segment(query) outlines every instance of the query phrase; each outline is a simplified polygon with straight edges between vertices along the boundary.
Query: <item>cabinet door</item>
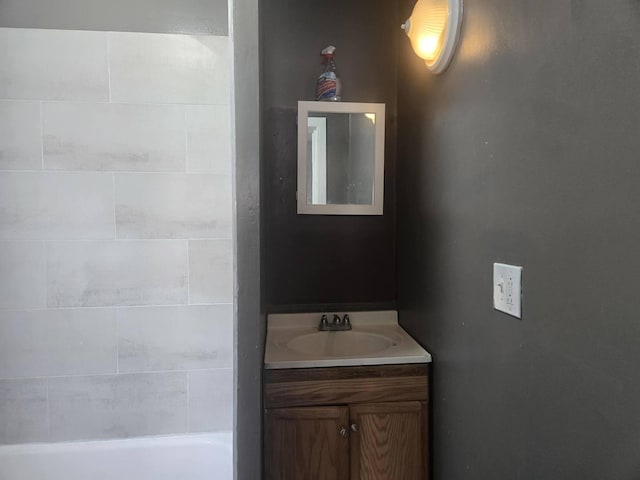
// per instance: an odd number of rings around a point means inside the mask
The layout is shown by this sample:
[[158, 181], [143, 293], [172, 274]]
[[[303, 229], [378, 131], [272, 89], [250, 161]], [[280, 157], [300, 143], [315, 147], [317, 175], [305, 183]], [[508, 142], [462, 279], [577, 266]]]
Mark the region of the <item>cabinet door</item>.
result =
[[350, 406], [351, 426], [351, 480], [424, 480], [428, 478], [427, 445], [426, 404], [419, 402], [387, 403], [355, 405]]
[[305, 408], [266, 409], [265, 471], [267, 480], [349, 480], [349, 453], [348, 424], [349, 416], [347, 407], [305, 407]]

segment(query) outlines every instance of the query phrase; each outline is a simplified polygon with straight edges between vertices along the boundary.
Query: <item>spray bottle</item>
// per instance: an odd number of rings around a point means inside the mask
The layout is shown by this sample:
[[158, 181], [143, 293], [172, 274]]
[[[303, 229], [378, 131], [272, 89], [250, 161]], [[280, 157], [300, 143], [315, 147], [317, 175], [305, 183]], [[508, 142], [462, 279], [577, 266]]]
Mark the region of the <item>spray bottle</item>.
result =
[[334, 60], [335, 46], [328, 46], [321, 52], [325, 66], [323, 73], [318, 78], [316, 89], [316, 99], [319, 101], [341, 101], [341, 82], [337, 75]]

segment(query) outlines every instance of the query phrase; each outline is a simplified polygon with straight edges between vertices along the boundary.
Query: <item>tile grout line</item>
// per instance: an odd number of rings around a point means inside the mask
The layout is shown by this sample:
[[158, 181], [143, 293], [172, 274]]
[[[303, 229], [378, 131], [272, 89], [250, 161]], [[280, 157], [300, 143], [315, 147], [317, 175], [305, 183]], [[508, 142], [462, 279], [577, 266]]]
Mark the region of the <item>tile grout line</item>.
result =
[[116, 375], [120, 374], [119, 363], [119, 326], [120, 314], [118, 309], [115, 309], [115, 330], [116, 352]]
[[48, 441], [51, 441], [50, 415], [50, 410], [49, 389], [49, 380], [47, 377], [46, 382], [46, 394], [47, 416], [47, 437]]
[[183, 105], [183, 125], [184, 129], [185, 151], [185, 173], [190, 173], [189, 164], [189, 146], [188, 137], [187, 114], [187, 107]]
[[64, 99], [48, 98], [41, 100], [37, 98], [32, 98], [0, 98], [0, 102], [24, 103], [41, 101], [51, 103], [91, 104], [102, 104], [102, 105], [111, 103], [117, 105], [134, 105], [145, 106], [149, 105], [166, 106], [194, 106], [217, 107], [230, 107], [230, 102], [218, 103], [204, 103], [200, 102], [196, 103], [180, 102], [156, 101], [130, 100], [114, 101], [95, 99], [90, 99], [68, 98]]
[[110, 34], [108, 31], [105, 36], [106, 40], [106, 52], [108, 83], [108, 103], [111, 104], [112, 102], [112, 95], [111, 76], [110, 65], [111, 61], [110, 54]]
[[195, 368], [171, 370], [148, 370], [124, 371], [117, 373], [112, 372], [108, 373], [88, 373], [44, 376], [42, 375], [9, 377], [0, 377], [0, 381], [18, 382], [28, 380], [46, 380], [47, 382], [53, 379], [85, 378], [125, 376], [154, 375], [180, 374], [185, 373], [193, 373], [229, 370], [233, 371], [233, 364], [223, 366], [202, 368]]
[[201, 176], [221, 177], [226, 178], [232, 176], [227, 173], [217, 173], [209, 171], [198, 171], [186, 172], [183, 170], [150, 171], [136, 170], [92, 170], [88, 169], [84, 170], [56, 169], [4, 169], [0, 168], [0, 173], [35, 173], [58, 174], [105, 174], [141, 175], [175, 176], [176, 175]]
[[184, 240], [189, 241], [233, 241], [233, 238], [229, 237], [217, 237], [195, 238], [117, 238], [115, 239], [111, 237], [91, 238], [59, 239], [54, 238], [50, 239], [34, 238], [22, 238], [16, 237], [12, 238], [0, 239], [0, 245], [8, 243], [29, 243], [44, 242], [61, 244], [82, 243], [91, 243], [112, 242], [115, 240], [119, 243], [142, 243], [146, 242], [150, 243], [171, 242], [176, 243]]
[[189, 239], [186, 240], [187, 266], [187, 305], [191, 306], [190, 284], [190, 243], [191, 243]]
[[49, 310], [48, 299], [48, 292], [47, 269], [47, 245], [46, 241], [42, 241], [42, 246], [41, 244], [43, 259], [43, 273], [44, 291], [43, 306], [43, 310]]
[[[234, 306], [233, 302], [218, 302], [218, 303], [168, 304], [134, 305], [106, 305], [84, 306], [57, 306], [35, 307], [22, 307], [6, 308], [0, 307], [0, 312], [12, 312], [35, 311], [62, 311], [85, 310], [103, 310], [142, 309], [151, 309], [155, 308], [160, 309], [166, 308], [211, 307]], [[46, 267], [46, 262], [44, 266]]]
[[44, 151], [44, 132], [43, 109], [43, 101], [39, 101], [40, 113], [40, 139], [41, 145], [40, 143], [41, 151], [41, 170], [43, 171], [45, 170]]
[[191, 433], [191, 427], [190, 406], [190, 372], [188, 371], [186, 372], [187, 382], [187, 400], [186, 404], [187, 410], [187, 432]]
[[118, 240], [117, 235], [117, 224], [116, 201], [116, 196], [115, 173], [113, 172], [111, 173], [112, 179], [112, 188], [113, 210], [113, 219], [114, 233], [113, 240]]

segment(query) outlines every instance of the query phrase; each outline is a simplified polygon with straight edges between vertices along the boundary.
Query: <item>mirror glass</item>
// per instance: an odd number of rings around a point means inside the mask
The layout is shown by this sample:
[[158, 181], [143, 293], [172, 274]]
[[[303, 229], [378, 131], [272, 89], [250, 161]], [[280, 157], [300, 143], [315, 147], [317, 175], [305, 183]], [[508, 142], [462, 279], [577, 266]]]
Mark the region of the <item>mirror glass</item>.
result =
[[357, 104], [317, 102], [299, 102], [298, 167], [298, 213], [315, 214], [382, 214], [383, 157], [384, 143], [384, 104]]
[[338, 204], [373, 205], [373, 197], [375, 166], [375, 113], [335, 113], [309, 112], [307, 126], [308, 130], [307, 151], [307, 203], [315, 205]]

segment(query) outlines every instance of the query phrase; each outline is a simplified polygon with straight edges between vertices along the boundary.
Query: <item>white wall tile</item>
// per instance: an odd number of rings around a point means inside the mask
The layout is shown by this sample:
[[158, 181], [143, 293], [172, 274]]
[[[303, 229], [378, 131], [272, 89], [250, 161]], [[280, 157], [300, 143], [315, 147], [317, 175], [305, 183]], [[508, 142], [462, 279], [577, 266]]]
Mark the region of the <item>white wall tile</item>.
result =
[[109, 33], [110, 66], [112, 99], [116, 102], [145, 103], [227, 104], [230, 102], [230, 70], [229, 37], [174, 35], [155, 35], [132, 33]]
[[17, 29], [0, 28], [0, 443], [107, 438], [232, 429], [233, 391], [232, 180], [230, 106], [230, 43], [228, 37]]
[[187, 247], [184, 241], [125, 241], [121, 242], [60, 242], [49, 244], [47, 248], [47, 305], [51, 307], [83, 306], [148, 305], [152, 304], [165, 305], [185, 304], [187, 300]]
[[213, 105], [209, 106], [193, 106], [186, 106], [186, 117], [188, 152], [188, 171], [193, 172], [202, 172], [231, 175], [231, 145], [230, 110], [228, 106]]
[[0, 101], [0, 170], [40, 170], [42, 166], [42, 144], [41, 137], [40, 104], [36, 102], [8, 101]]
[[114, 238], [113, 181], [110, 174], [92, 173], [55, 173], [1, 172], [0, 177], [0, 240], [24, 240], [87, 239]]
[[191, 240], [189, 244], [189, 278], [190, 302], [195, 304], [202, 303], [232, 303], [233, 299], [233, 249], [231, 240]]
[[116, 174], [115, 179], [116, 216], [117, 238], [231, 238], [231, 180], [229, 176], [174, 174]]
[[43, 103], [44, 160], [46, 169], [132, 171], [186, 171], [185, 123], [183, 107], [168, 105], [137, 105], [94, 103], [56, 103]]
[[46, 285], [44, 265], [44, 247], [41, 243], [35, 242], [20, 243], [16, 242], [0, 242], [0, 309], [25, 308], [31, 308], [44, 307], [46, 303]]
[[155, 374], [109, 375], [81, 377], [65, 377], [49, 379], [50, 436], [52, 440], [92, 439], [167, 434], [187, 431], [187, 373], [157, 373]]
[[81, 31], [41, 30], [1, 28], [0, 33], [0, 99], [74, 100], [83, 100], [105, 101], [109, 100], [106, 33]]
[[43, 442], [48, 440], [47, 411], [47, 389], [46, 380], [0, 380], [0, 444], [8, 444], [32, 442]]
[[0, 378], [9, 378], [90, 374], [116, 373], [117, 362], [116, 321], [115, 310], [96, 308], [92, 309], [74, 309], [0, 312]]
[[227, 430], [232, 430], [233, 426], [233, 369], [219, 369], [194, 372], [189, 372], [189, 396], [190, 432], [205, 432]]
[[198, 369], [230, 367], [233, 361], [233, 322], [231, 305], [217, 305], [213, 306], [167, 307], [145, 307], [118, 309], [118, 336], [119, 368], [121, 372], [135, 372]]

